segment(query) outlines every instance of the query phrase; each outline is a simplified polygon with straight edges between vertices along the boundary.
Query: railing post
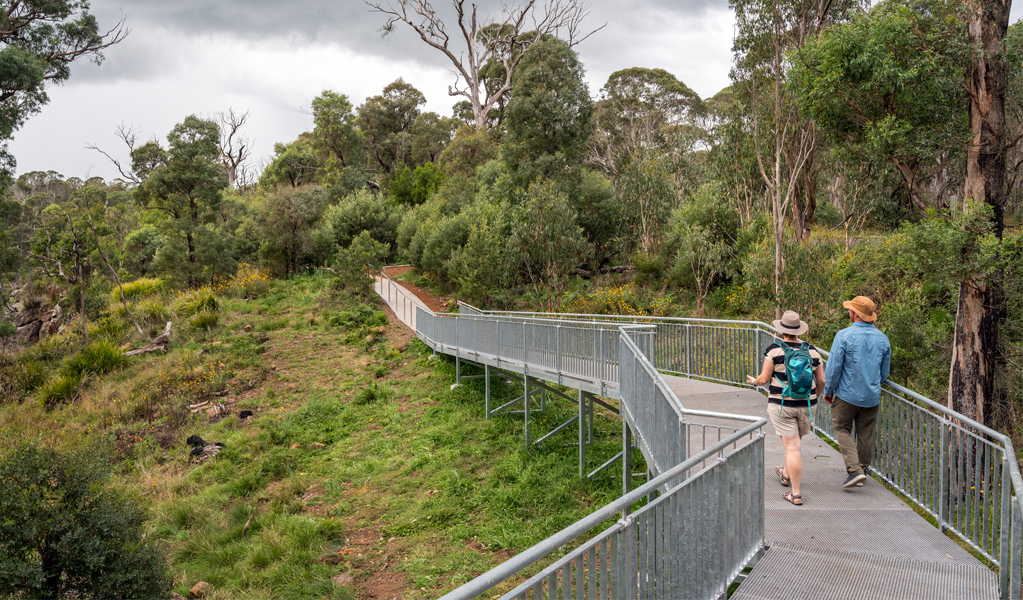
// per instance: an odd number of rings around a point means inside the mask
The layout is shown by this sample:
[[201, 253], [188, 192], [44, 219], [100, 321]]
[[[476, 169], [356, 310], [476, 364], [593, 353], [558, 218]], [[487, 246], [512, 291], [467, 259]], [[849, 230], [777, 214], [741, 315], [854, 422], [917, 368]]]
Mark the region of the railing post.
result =
[[[632, 488], [632, 435], [627, 421], [623, 417], [622, 421], [623, 425], [623, 452], [622, 456], [623, 472], [623, 496], [628, 494]], [[623, 507], [622, 519], [627, 518], [630, 513], [630, 506]]]
[[948, 421], [944, 419], [939, 421], [940, 433], [940, 442], [938, 471], [940, 478], [940, 489], [938, 511], [938, 523], [939, 529], [943, 532], [947, 532], [947, 519], [949, 499], [949, 474], [948, 469], [950, 434], [950, 429]]
[[999, 533], [999, 585], [1000, 595], [1003, 600], [1008, 599], [1009, 587], [1009, 573], [1011, 569], [1010, 540], [1010, 520], [1012, 508], [1011, 481], [1008, 465], [1008, 456], [1003, 452], [1002, 459], [1001, 503]]
[[484, 366], [485, 390], [485, 419], [490, 421], [491, 413], [491, 391], [490, 370], [490, 366], [485, 364]]
[[691, 324], [685, 324], [684, 342], [685, 362], [685, 375], [691, 377], [692, 375], [692, 365], [691, 356], [692, 352], [691, 333]]

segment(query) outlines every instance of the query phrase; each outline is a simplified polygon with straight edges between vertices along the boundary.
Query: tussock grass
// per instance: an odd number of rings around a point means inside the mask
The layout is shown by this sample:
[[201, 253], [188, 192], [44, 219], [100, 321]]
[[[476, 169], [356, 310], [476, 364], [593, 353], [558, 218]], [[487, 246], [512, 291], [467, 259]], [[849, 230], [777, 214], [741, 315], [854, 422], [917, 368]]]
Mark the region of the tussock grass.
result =
[[165, 284], [161, 279], [155, 278], [140, 278], [131, 282], [127, 282], [123, 283], [120, 289], [115, 285], [110, 294], [110, 299], [111, 303], [121, 303], [121, 289], [123, 289], [124, 296], [130, 301], [152, 296], [160, 293], [164, 290]]

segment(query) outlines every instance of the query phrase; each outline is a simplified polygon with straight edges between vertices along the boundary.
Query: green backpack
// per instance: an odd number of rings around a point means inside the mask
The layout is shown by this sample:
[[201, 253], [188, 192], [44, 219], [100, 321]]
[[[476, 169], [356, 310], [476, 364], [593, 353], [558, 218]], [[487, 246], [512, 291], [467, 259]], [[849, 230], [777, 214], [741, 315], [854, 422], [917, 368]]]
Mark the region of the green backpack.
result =
[[[782, 393], [782, 402], [786, 397], [798, 400], [808, 400], [811, 394], [814, 380], [813, 371], [813, 361], [810, 351], [810, 345], [803, 341], [798, 348], [793, 348], [782, 341], [781, 346], [785, 354], [784, 362], [786, 369], [787, 382], [784, 386]], [[778, 379], [780, 385], [782, 380]]]

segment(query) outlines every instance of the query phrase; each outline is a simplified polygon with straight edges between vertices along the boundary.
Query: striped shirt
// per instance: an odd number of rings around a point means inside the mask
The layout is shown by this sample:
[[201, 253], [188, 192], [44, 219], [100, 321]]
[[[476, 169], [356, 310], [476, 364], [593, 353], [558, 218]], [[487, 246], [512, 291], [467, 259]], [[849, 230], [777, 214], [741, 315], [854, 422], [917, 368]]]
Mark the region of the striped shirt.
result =
[[[782, 393], [787, 381], [784, 350], [776, 342], [767, 348], [764, 355], [766, 359], [772, 360], [774, 365], [774, 372], [769, 384], [769, 393], [768, 397], [769, 403], [778, 404], [804, 406], [807, 400], [795, 400], [788, 398], [782, 403]], [[810, 344], [809, 351], [812, 361], [814, 371], [821, 365], [821, 356], [815, 347]], [[809, 405], [813, 407], [817, 402], [816, 377], [814, 377], [811, 394], [809, 398]], [[800, 346], [800, 342], [783, 342], [797, 350]]]

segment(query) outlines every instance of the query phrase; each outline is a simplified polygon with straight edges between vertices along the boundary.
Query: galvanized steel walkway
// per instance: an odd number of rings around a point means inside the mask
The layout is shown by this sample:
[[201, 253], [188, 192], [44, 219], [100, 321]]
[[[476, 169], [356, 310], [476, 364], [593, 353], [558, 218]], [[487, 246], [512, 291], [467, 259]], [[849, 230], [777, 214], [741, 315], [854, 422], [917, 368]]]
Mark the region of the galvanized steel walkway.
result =
[[[804, 470], [800, 489], [805, 505], [797, 507], [780, 498], [784, 492], [772, 468], [784, 463], [784, 449], [769, 425], [765, 449], [765, 536], [769, 549], [733, 595], [731, 600], [870, 599], [947, 599], [952, 600], [995, 599], [999, 596], [997, 575], [920, 516], [877, 481], [868, 480], [864, 487], [845, 490], [840, 486], [846, 474], [840, 453], [813, 434], [803, 437], [802, 453]], [[766, 400], [759, 392], [679, 377], [663, 377], [687, 408], [767, 417]]]

